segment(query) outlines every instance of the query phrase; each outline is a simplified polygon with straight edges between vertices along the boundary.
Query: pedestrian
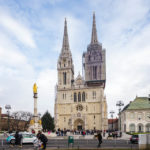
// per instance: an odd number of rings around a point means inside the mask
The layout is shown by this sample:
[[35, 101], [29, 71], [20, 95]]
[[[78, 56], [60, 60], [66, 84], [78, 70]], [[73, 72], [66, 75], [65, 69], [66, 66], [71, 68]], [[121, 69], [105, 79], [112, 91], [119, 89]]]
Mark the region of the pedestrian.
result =
[[14, 137], [15, 137], [15, 145], [19, 145], [19, 132], [17, 130]]
[[98, 142], [99, 142], [97, 147], [101, 147], [102, 140], [102, 136], [100, 131], [98, 131], [97, 138], [98, 138]]
[[22, 147], [22, 141], [23, 137], [22, 134], [19, 134], [19, 146]]
[[46, 145], [48, 141], [47, 137], [43, 134], [42, 134], [40, 130], [37, 135], [37, 138], [41, 141], [43, 146], [42, 149], [46, 149]]

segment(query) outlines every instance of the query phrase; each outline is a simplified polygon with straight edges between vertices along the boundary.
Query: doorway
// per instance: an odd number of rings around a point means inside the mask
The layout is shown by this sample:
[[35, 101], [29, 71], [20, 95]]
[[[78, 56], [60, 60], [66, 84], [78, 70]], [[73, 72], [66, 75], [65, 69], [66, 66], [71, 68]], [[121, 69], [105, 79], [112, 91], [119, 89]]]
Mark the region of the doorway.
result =
[[80, 130], [79, 131], [84, 129], [84, 121], [82, 119], [78, 119], [74, 121], [74, 129]]

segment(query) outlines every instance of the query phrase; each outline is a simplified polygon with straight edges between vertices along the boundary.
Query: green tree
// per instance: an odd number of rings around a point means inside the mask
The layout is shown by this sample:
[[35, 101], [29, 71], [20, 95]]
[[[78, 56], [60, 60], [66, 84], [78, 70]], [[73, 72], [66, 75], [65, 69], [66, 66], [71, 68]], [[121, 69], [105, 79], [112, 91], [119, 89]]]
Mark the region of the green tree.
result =
[[51, 131], [52, 130], [53, 131], [55, 127], [54, 124], [54, 119], [48, 111], [46, 111], [42, 117], [41, 119], [42, 121], [42, 125], [44, 133], [46, 131]]

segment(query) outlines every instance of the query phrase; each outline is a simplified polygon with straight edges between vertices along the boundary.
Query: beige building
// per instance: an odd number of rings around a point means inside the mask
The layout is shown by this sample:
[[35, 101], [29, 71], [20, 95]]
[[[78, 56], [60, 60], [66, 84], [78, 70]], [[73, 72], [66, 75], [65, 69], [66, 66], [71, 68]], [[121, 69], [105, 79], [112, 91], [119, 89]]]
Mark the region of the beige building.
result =
[[105, 84], [106, 79], [105, 62], [105, 49], [102, 48], [102, 44], [98, 42], [96, 27], [95, 14], [93, 14], [93, 20], [92, 35], [91, 42], [87, 48], [87, 52], [83, 53], [83, 58], [82, 56], [83, 64], [83, 69], [84, 73], [83, 77], [79, 74], [74, 80], [74, 68], [71, 51], [70, 51], [68, 35], [67, 30], [67, 21], [65, 20], [64, 32], [62, 49], [59, 57], [57, 65], [58, 77], [58, 82], [56, 87], [55, 110], [55, 126], [56, 130], [60, 128], [60, 129], [79, 130], [94, 130], [92, 129], [101, 130], [107, 130], [108, 126], [107, 111], [107, 105], [106, 98], [104, 94]]
[[124, 132], [150, 132], [150, 102], [148, 98], [146, 97], [137, 97], [133, 100], [135, 101], [130, 102], [129, 104], [125, 106], [121, 113], [121, 130]]

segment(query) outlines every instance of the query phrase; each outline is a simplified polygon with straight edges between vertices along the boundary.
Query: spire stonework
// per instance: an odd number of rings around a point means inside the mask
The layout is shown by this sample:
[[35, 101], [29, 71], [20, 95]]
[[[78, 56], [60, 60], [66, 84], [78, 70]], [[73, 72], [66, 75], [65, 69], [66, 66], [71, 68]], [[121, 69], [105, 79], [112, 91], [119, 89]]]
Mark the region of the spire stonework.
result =
[[67, 22], [65, 17], [64, 30], [63, 42], [62, 47], [62, 52], [65, 51], [69, 51], [70, 50], [69, 46], [69, 42], [67, 28]]
[[99, 43], [98, 42], [97, 33], [96, 26], [95, 13], [94, 11], [93, 16], [93, 22], [92, 31], [91, 44]]

